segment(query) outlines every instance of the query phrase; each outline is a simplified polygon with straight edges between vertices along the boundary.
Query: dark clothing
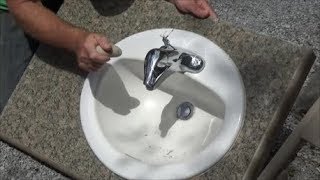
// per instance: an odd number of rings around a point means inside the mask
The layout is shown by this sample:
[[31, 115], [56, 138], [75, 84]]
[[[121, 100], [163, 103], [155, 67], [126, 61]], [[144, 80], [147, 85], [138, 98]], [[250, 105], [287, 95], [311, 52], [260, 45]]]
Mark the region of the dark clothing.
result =
[[37, 47], [37, 43], [26, 35], [20, 27], [16, 23], [14, 19], [11, 14], [6, 11], [0, 10], [0, 115], [8, 100], [28, 64], [33, 54]]
[[[24, 71], [28, 65], [32, 57], [38, 46], [38, 42], [26, 35], [22, 29], [16, 23], [12, 15], [8, 11], [4, 10], [0, 10], [0, 114], [20, 79]], [[60, 7], [64, 0], [42, 0], [42, 4], [47, 8], [52, 11], [56, 13]]]

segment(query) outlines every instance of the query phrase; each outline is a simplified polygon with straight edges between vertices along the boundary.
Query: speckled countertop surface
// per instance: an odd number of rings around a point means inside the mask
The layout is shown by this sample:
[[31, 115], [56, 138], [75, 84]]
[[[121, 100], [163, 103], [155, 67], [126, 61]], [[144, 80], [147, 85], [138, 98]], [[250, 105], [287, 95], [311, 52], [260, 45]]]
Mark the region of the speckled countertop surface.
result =
[[[164, 27], [183, 29], [195, 32], [212, 40], [228, 53], [239, 69], [245, 85], [247, 97], [247, 106], [245, 122], [240, 134], [231, 151], [226, 154], [225, 158], [198, 178], [203, 179], [236, 179], [242, 176], [255, 150], [262, 135], [278, 106], [281, 98], [285, 92], [289, 82], [292, 78], [301, 58], [305, 55], [306, 49], [295, 45], [272, 38], [255, 34], [241, 29], [235, 28], [228, 24], [223, 22], [215, 24], [208, 20], [197, 20], [189, 16], [180, 15], [173, 6], [161, 0], [153, 1], [146, 0], [124, 1], [131, 3], [128, 7], [115, 9], [110, 5], [100, 3], [104, 1], [72, 0], [66, 0], [57, 15], [77, 26], [105, 34], [114, 42], [118, 41], [132, 34], [145, 30]], [[117, 179], [95, 156], [88, 145], [81, 128], [79, 113], [79, 103], [82, 86], [85, 76], [75, 66], [74, 57], [65, 51], [41, 45], [4, 110], [0, 120], [0, 132], [8, 137], [28, 147], [32, 151], [36, 152], [86, 179]]]

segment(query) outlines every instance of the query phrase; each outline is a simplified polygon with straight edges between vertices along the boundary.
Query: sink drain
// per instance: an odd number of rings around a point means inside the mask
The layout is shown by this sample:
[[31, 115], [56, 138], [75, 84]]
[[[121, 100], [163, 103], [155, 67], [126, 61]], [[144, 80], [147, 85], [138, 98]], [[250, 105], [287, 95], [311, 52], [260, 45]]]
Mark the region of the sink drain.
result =
[[180, 104], [177, 108], [177, 113], [176, 111], [177, 117], [178, 118], [182, 120], [187, 120], [191, 118], [193, 114], [194, 108], [194, 106], [189, 102], [184, 102]]

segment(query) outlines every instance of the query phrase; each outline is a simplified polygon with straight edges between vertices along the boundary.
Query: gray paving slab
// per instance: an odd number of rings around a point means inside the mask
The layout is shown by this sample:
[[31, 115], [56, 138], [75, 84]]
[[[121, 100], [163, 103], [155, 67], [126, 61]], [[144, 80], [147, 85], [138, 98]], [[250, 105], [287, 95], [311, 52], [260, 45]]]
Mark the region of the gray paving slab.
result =
[[32, 179], [36, 180], [37, 179], [46, 179], [63, 180], [67, 179], [63, 177], [63, 176], [56, 172], [41, 164], [30, 157], [25, 155], [19, 151], [11, 147], [10, 147], [2, 142], [0, 142], [0, 179], [3, 180], [9, 180]]

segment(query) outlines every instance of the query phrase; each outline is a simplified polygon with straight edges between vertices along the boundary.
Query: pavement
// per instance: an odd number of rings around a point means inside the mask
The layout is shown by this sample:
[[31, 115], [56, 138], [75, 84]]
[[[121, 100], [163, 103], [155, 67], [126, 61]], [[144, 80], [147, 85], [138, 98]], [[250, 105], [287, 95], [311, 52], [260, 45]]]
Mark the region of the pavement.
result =
[[[295, 43], [299, 45], [307, 45], [313, 48], [317, 58], [315, 63], [308, 77], [293, 109], [288, 118], [278, 141], [282, 142], [294, 128], [308, 109], [320, 94], [320, 32], [320, 0], [271, 0], [267, 1], [263, 0], [248, 0], [244, 1], [230, 0], [210, 0], [214, 5], [217, 12], [222, 20], [230, 22], [235, 25], [258, 33], [267, 35]], [[0, 180], [13, 179], [68, 179], [15, 149], [1, 142], [0, 143]], [[315, 180], [320, 179], [320, 148], [315, 147], [309, 143], [305, 143], [288, 169], [289, 175], [289, 179], [296, 180]]]

